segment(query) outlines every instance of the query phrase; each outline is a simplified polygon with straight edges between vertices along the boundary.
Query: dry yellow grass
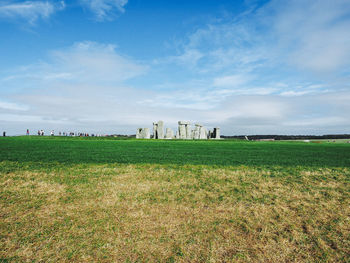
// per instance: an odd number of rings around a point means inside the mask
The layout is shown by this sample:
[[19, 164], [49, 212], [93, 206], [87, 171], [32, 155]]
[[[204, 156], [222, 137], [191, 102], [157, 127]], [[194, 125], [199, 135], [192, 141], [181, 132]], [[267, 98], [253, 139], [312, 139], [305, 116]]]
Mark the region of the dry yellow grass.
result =
[[1, 200], [0, 215], [1, 247], [0, 258], [4, 261], [41, 262], [232, 262], [349, 262], [350, 244], [350, 214], [349, 181], [350, 169], [344, 168], [333, 169], [269, 168], [236, 167], [216, 168], [207, 166], [125, 165], [89, 165], [58, 169], [54, 171], [29, 171], [23, 170], [1, 175]]

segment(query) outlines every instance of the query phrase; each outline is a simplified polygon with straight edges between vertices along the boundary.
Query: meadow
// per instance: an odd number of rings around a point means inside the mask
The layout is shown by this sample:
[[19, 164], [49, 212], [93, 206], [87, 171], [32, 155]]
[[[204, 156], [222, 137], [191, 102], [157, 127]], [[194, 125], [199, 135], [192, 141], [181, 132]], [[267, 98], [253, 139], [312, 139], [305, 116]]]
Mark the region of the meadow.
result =
[[29, 137], [0, 137], [0, 262], [350, 262], [350, 144], [342, 143], [268, 142], [250, 142], [234, 140], [207, 141], [123, 140], [115, 138]]

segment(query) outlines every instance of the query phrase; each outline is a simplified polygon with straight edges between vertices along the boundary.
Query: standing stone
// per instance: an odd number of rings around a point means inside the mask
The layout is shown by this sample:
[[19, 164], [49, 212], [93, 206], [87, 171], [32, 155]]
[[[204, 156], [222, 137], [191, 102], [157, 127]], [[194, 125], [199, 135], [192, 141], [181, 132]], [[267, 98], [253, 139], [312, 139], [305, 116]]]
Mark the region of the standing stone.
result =
[[214, 128], [213, 137], [213, 138], [218, 139], [220, 139], [220, 129], [221, 128], [218, 127]]
[[158, 121], [158, 129], [157, 127], [158, 135], [158, 139], [164, 139], [164, 125], [163, 121]]
[[157, 139], [157, 130], [158, 124], [154, 122], [153, 123], [153, 139]]
[[190, 122], [186, 121], [178, 121], [178, 138], [181, 139], [191, 139], [191, 129]]
[[138, 128], [136, 132], [136, 139], [140, 139], [141, 135], [142, 128]]
[[163, 125], [164, 127], [163, 121], [158, 121], [158, 123], [153, 123], [153, 138], [156, 139], [164, 139], [164, 129]]
[[185, 125], [180, 122], [178, 122], [179, 126], [178, 129], [179, 139], [185, 139], [186, 137], [186, 130]]
[[150, 129], [148, 128], [144, 128], [142, 133], [143, 139], [150, 139]]
[[200, 129], [201, 125], [199, 124], [195, 124], [194, 135], [194, 139], [200, 139]]
[[192, 133], [190, 124], [187, 124], [186, 127], [186, 139], [192, 139]]
[[136, 132], [136, 138], [139, 139], [150, 139], [150, 129], [148, 128], [138, 128]]
[[173, 139], [174, 138], [174, 134], [172, 129], [170, 128], [166, 128], [166, 132], [165, 139]]
[[210, 130], [208, 130], [208, 134], [207, 138], [209, 139], [212, 138], [213, 134], [214, 133]]
[[198, 139], [207, 139], [207, 131], [205, 127], [201, 126], [200, 129], [200, 138]]

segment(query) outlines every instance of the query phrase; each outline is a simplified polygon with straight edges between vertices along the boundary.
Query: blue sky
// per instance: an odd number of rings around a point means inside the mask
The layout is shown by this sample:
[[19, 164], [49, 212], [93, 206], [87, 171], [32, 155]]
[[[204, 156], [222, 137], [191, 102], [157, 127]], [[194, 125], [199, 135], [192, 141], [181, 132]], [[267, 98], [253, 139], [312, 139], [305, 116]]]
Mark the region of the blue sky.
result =
[[201, 123], [209, 128], [220, 126], [224, 135], [249, 134], [313, 134], [350, 133], [350, 2], [346, 0], [321, 0], [261, 1], [247, 0], [237, 1], [215, 0], [208, 1], [180, 0], [173, 1], [131, 0], [79, 0], [65, 1], [41, 0], [35, 1], [1, 0], [0, 5], [0, 129], [12, 134], [23, 134], [27, 128], [33, 131], [40, 129], [60, 131], [82, 131], [98, 133], [134, 133], [137, 127], [151, 127], [152, 121], [163, 120], [167, 127], [176, 128], [178, 119]]

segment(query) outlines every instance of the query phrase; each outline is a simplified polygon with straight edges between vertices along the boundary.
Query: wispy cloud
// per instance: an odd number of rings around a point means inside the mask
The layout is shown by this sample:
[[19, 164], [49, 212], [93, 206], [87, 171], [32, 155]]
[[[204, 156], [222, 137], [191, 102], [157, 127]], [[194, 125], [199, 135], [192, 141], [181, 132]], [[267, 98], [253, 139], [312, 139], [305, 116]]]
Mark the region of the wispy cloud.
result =
[[[350, 21], [350, 2], [346, 0], [327, 1], [329, 0], [311, 1], [294, 0], [286, 2], [279, 0], [273, 0], [257, 9], [253, 9], [239, 16], [210, 24], [198, 29], [183, 40], [183, 47], [177, 56], [182, 65], [187, 65], [192, 69], [195, 61], [196, 71], [203, 74], [219, 74], [256, 73], [263, 77], [262, 82], [268, 76], [279, 77], [282, 82], [284, 76], [293, 74], [294, 78], [307, 73], [309, 78], [313, 78], [315, 73], [321, 75], [321, 79], [350, 70]], [[188, 54], [200, 54], [199, 60]]]
[[123, 13], [125, 11], [124, 7], [128, 2], [128, 0], [80, 0], [81, 3], [92, 11], [95, 15], [97, 21], [111, 20], [112, 19], [119, 13]]
[[289, 1], [287, 6], [283, 1], [275, 0], [268, 4], [263, 11], [268, 15], [272, 13], [277, 14], [274, 16], [270, 16], [269, 22], [272, 22], [272, 33], [276, 36], [283, 51], [289, 50], [287, 57], [290, 63], [293, 64], [302, 70], [309, 70], [322, 73], [331, 73], [345, 67], [349, 68], [350, 50], [350, 36], [349, 32], [350, 24], [350, 2], [346, 0], [339, 0], [329, 1], [325, 0], [319, 1], [307, 1], [297, 0]]
[[7, 19], [15, 20], [20, 19], [27, 21], [29, 24], [33, 25], [40, 19], [48, 19], [51, 15], [57, 11], [65, 8], [65, 4], [64, 1], [59, 1], [61, 2], [55, 4], [51, 2], [47, 1], [18, 1], [14, 2], [14, 1], [8, 2], [10, 1], [6, 1], [0, 4], [0, 17]]
[[17, 111], [24, 111], [28, 110], [28, 107], [23, 105], [20, 105], [16, 103], [4, 101], [0, 101], [0, 110], [4, 110]]
[[233, 88], [244, 84], [249, 80], [243, 75], [230, 75], [228, 76], [218, 77], [214, 79], [214, 81], [213, 85], [216, 87], [228, 87]]
[[147, 67], [139, 63], [117, 53], [115, 45], [98, 43], [94, 42], [87, 41], [75, 43], [72, 47], [65, 49], [51, 52], [53, 63], [52, 69], [56, 68], [61, 69], [61, 73], [57, 76], [66, 77], [68, 73], [72, 79], [81, 82], [97, 83], [114, 82], [120, 82], [142, 74], [147, 71]]
[[100, 85], [120, 83], [133, 77], [143, 74], [147, 71], [147, 66], [143, 65], [117, 53], [115, 45], [98, 43], [89, 41], [78, 42], [69, 47], [57, 50], [51, 51], [48, 60], [39, 62], [34, 64], [18, 68], [15, 72], [18, 74], [11, 74], [3, 79], [4, 82], [7, 82], [26, 79], [32, 82], [47, 83], [63, 82], [68, 83], [87, 83], [90, 85], [98, 83]]

